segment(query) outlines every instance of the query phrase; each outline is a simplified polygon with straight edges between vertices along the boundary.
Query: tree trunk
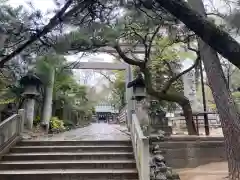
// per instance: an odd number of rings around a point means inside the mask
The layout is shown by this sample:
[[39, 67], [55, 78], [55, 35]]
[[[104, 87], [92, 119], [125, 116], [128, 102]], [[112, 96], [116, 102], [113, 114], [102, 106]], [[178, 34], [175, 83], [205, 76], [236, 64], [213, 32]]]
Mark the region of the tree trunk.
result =
[[193, 119], [192, 113], [192, 109], [190, 103], [188, 99], [182, 95], [178, 94], [177, 92], [175, 93], [164, 93], [156, 91], [152, 86], [151, 75], [148, 69], [146, 68], [141, 69], [141, 70], [144, 74], [146, 89], [148, 94], [158, 99], [159, 100], [164, 100], [170, 102], [174, 102], [178, 104], [182, 107], [183, 113], [185, 117], [187, 129], [189, 135], [197, 135], [197, 133]]
[[[237, 67], [240, 68], [240, 63], [239, 59], [240, 55], [240, 44], [234, 39], [226, 32], [217, 27], [215, 24], [209, 21], [203, 16], [199, 13], [191, 8], [184, 0], [156, 0], [157, 3], [154, 4], [157, 7], [166, 9], [166, 10], [174, 16], [185, 24], [188, 28], [194, 32], [215, 50]], [[152, 10], [153, 6], [154, 1], [150, 0], [146, 0], [143, 4], [148, 9]]]
[[195, 124], [193, 120], [192, 109], [190, 103], [190, 101], [186, 99], [187, 100], [185, 100], [182, 102], [178, 102], [178, 104], [182, 107], [183, 113], [184, 116], [186, 121], [186, 125], [188, 132], [189, 135], [196, 135], [198, 134]]
[[[228, 87], [221, 64], [220, 60], [217, 53], [201, 40], [199, 38], [199, 46], [200, 52], [205, 68], [211, 90], [212, 90], [214, 99], [216, 103], [222, 126], [225, 142], [225, 146], [227, 155], [229, 170], [229, 176], [231, 180], [239, 180], [240, 178], [240, 136], [240, 119], [237, 108], [234, 102], [231, 94]], [[202, 1], [188, 0], [194, 8], [204, 15], [205, 11]]]
[[53, 70], [55, 69], [51, 70], [49, 74], [50, 78], [50, 82], [45, 88], [45, 93], [44, 100], [43, 111], [41, 124], [43, 128], [47, 133], [49, 128], [49, 123], [52, 116], [52, 106], [53, 92], [54, 82], [55, 74], [55, 70]]

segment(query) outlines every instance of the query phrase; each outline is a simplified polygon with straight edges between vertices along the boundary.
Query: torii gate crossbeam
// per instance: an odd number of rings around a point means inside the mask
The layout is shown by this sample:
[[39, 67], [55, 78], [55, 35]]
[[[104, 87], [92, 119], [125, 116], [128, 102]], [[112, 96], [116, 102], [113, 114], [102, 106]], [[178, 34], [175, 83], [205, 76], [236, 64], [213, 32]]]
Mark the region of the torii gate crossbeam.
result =
[[[120, 46], [123, 52], [124, 51], [125, 51], [129, 49], [130, 48], [134, 54], [145, 54], [145, 47], [142, 45], [138, 45], [134, 47], [132, 47], [128, 44], [123, 44], [125, 43], [121, 44], [120, 45]], [[96, 50], [98, 51], [96, 52], [105, 53], [117, 54], [117, 52], [114, 48], [107, 46], [106, 47], [102, 47]], [[151, 49], [151, 51], [155, 51], [155, 45], [153, 45]]]
[[70, 69], [87, 69], [104, 70], [126, 70], [128, 66], [128, 64], [124, 63], [119, 63], [103, 62], [70, 62], [69, 64], [68, 62], [67, 68]]

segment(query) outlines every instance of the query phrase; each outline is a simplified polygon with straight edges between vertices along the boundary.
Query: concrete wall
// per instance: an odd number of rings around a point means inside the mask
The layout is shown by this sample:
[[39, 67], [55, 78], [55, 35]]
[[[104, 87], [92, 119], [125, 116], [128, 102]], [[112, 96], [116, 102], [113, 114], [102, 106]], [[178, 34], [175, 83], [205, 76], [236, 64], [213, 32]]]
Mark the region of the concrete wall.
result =
[[167, 165], [173, 168], [191, 168], [196, 167], [200, 165], [207, 164], [213, 162], [218, 162], [225, 161], [226, 159], [223, 138], [221, 137], [203, 137], [205, 138], [197, 137], [193, 137], [187, 138], [185, 137], [177, 138], [169, 137], [165, 142], [153, 141], [153, 144], [159, 144], [159, 145], [164, 152], [164, 155]]

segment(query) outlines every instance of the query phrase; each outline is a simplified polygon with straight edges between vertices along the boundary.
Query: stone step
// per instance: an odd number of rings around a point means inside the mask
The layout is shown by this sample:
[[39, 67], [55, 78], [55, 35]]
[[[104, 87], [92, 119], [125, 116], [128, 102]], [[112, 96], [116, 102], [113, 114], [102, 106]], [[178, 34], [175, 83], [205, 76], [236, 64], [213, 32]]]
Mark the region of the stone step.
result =
[[130, 140], [100, 140], [102, 141], [94, 140], [80, 140], [82, 141], [76, 140], [70, 140], [62, 141], [48, 140], [44, 141], [38, 140], [25, 140], [21, 141], [16, 145], [21, 146], [86, 146], [97, 146], [102, 145], [100, 146], [111, 145], [124, 145], [131, 146], [132, 144]]
[[116, 179], [121, 180], [134, 180], [138, 179], [138, 174], [136, 170], [137, 169], [49, 169], [45, 170], [37, 169], [35, 170], [1, 170], [0, 173], [0, 179], [3, 180], [28, 180], [32, 179], [37, 180], [86, 180], [104, 180], [108, 179], [108, 180], [112, 179], [112, 180]]
[[4, 161], [0, 162], [0, 170], [19, 170], [46, 169], [132, 169], [136, 168], [136, 164], [134, 160], [83, 160], [64, 160], [66, 161], [58, 160], [53, 161], [48, 160], [44, 161], [38, 160], [40, 161], [34, 160], [30, 161]]
[[43, 153], [10, 153], [3, 156], [3, 161], [22, 161], [41, 160], [109, 160], [107, 159], [115, 160], [134, 159], [134, 155], [133, 152], [74, 152], [66, 152], [68, 153], [60, 152], [56, 153], [50, 152], [47, 152]]
[[106, 152], [110, 151], [123, 152], [132, 152], [133, 150], [134, 149], [130, 146], [126, 145], [117, 145], [93, 146], [79, 146], [75, 145], [77, 146], [16, 146], [12, 148], [11, 148], [10, 152], [16, 153], [33, 152], [86, 152], [90, 151], [93, 152], [102, 152], [102, 151]]

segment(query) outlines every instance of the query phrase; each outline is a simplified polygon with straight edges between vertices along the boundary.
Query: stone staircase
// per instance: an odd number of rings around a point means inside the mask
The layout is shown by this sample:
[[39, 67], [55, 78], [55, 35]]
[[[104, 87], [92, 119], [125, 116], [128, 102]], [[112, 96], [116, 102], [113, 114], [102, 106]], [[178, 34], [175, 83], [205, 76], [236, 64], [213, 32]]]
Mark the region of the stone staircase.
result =
[[115, 141], [108, 140], [102, 141], [44, 141], [26, 140], [24, 141], [20, 141], [17, 145], [10, 149], [9, 153], [3, 156], [0, 162], [0, 180], [75, 180], [112, 180], [116, 179], [121, 180], [129, 180], [138, 179], [138, 175], [132, 146], [131, 141], [127, 140]]

